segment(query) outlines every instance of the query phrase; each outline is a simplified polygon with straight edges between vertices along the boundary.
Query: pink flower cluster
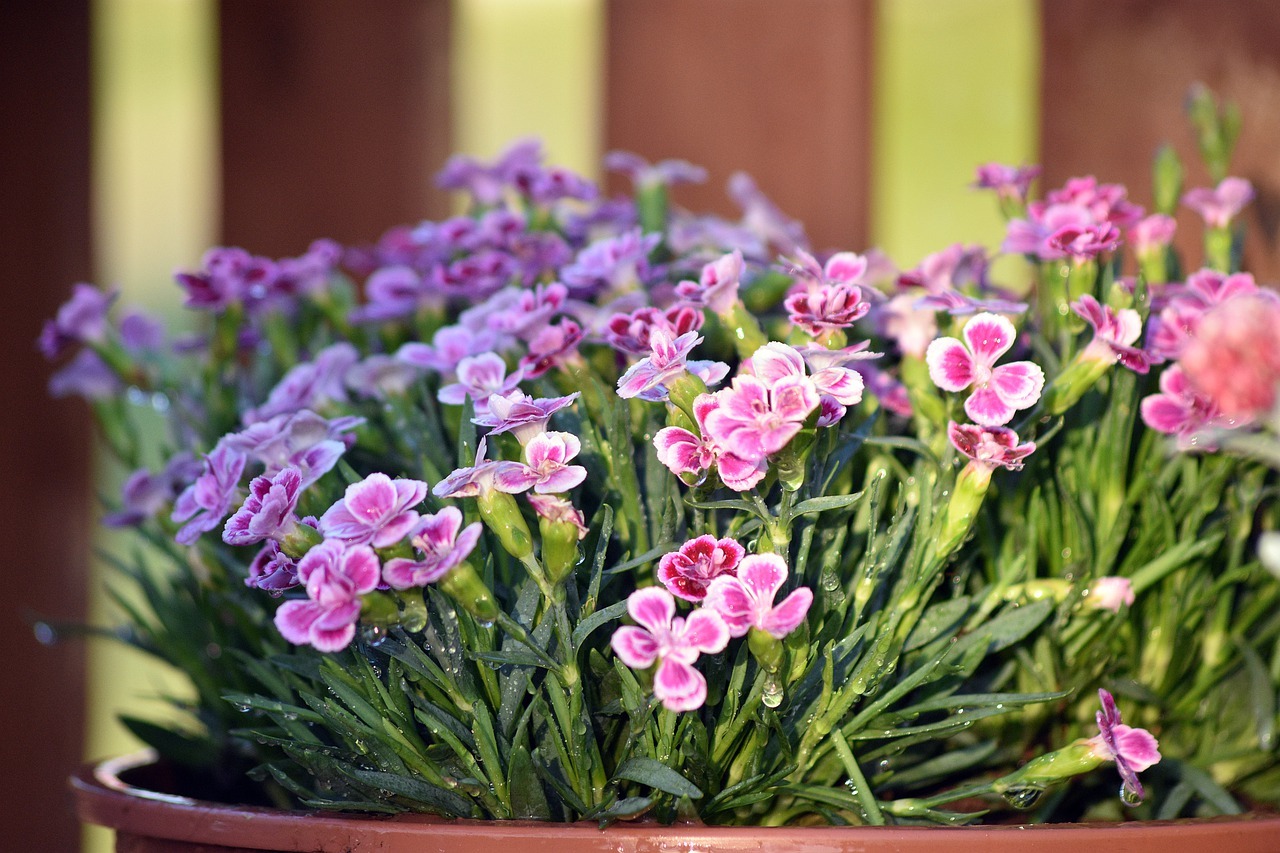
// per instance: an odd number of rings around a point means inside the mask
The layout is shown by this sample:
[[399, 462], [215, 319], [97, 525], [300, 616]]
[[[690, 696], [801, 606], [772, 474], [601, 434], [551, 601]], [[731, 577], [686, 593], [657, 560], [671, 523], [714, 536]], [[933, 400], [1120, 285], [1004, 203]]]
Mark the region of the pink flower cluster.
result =
[[1125, 188], [1116, 184], [1099, 184], [1093, 176], [1071, 179], [1060, 189], [1049, 193], [1044, 200], [1027, 204], [1026, 218], [1010, 219], [1002, 249], [1007, 252], [1034, 256], [1042, 261], [1057, 260], [1069, 257], [1090, 257], [1117, 247], [1120, 232], [1133, 227], [1143, 216], [1142, 208], [1129, 202]]
[[[679, 551], [662, 557], [658, 575], [668, 589], [653, 587], [637, 590], [628, 598], [628, 613], [638, 626], [620, 626], [610, 641], [620, 661], [637, 670], [658, 664], [653, 679], [654, 695], [667, 709], [678, 712], [698, 709], [704, 703], [707, 691], [706, 678], [692, 666], [700, 655], [723, 652], [731, 637], [742, 637], [754, 628], [781, 640], [803, 623], [813, 599], [811, 590], [800, 586], [775, 606], [774, 601], [789, 575], [783, 559], [771, 553], [743, 557], [744, 549], [734, 539], [717, 539], [708, 535], [687, 542]], [[677, 616], [674, 595], [704, 604], [685, 617]]]

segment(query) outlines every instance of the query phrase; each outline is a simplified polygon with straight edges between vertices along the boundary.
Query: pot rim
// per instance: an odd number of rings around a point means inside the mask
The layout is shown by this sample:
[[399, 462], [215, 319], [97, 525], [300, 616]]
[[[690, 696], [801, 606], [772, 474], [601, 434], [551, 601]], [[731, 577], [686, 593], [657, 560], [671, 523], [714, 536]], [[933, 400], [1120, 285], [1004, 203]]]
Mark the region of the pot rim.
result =
[[1280, 815], [1253, 815], [1143, 822], [937, 827], [761, 827], [617, 823], [602, 831], [593, 823], [562, 824], [533, 821], [491, 821], [451, 819], [425, 814], [367, 815], [318, 811], [292, 811], [222, 804], [138, 788], [121, 779], [121, 774], [157, 761], [155, 753], [147, 750], [83, 766], [69, 779], [81, 820], [137, 836], [254, 849], [290, 851], [332, 851], [377, 850], [392, 853], [420, 852], [427, 841], [437, 850], [488, 850], [501, 843], [529, 853], [583, 853], [600, 849], [624, 853], [695, 853], [712, 850], [831, 853], [931, 853], [972, 850], [987, 853], [1013, 853], [1031, 844], [1044, 853], [1077, 851], [1121, 840], [1125, 853], [1169, 853], [1173, 850], [1230, 850], [1234, 853], [1266, 853], [1280, 848]]

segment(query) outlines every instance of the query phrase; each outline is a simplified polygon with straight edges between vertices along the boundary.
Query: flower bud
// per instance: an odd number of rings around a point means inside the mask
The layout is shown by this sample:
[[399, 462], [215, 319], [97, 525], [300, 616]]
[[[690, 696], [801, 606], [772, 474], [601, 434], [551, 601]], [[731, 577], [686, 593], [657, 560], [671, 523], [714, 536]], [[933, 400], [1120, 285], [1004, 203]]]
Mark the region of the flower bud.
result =
[[461, 562], [438, 581], [438, 586], [460, 606], [483, 624], [492, 624], [498, 617], [498, 607], [492, 593], [469, 562]]
[[496, 535], [506, 551], [518, 560], [523, 560], [531, 555], [533, 551], [532, 535], [513, 496], [495, 489], [491, 489], [477, 496], [477, 504], [482, 519], [487, 527]]

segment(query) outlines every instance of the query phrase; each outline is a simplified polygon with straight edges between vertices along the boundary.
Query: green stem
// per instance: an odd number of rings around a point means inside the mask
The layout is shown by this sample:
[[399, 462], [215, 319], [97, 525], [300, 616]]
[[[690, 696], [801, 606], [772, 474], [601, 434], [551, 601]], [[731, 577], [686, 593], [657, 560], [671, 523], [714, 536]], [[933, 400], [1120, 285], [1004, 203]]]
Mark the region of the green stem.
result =
[[833, 744], [848, 775], [849, 780], [854, 786], [854, 793], [862, 807], [865, 817], [871, 825], [881, 826], [886, 823], [878, 803], [847, 742], [840, 730], [836, 728], [831, 734]]

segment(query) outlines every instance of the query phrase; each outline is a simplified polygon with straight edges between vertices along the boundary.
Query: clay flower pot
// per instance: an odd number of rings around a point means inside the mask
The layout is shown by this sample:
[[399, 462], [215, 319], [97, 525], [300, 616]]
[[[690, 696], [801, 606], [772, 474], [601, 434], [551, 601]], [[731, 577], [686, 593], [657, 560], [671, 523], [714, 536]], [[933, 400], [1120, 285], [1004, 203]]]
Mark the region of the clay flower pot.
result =
[[698, 825], [617, 824], [601, 832], [595, 825], [449, 820], [419, 815], [376, 817], [285, 811], [206, 802], [142, 788], [152, 757], [135, 755], [84, 768], [70, 779], [81, 819], [117, 830], [117, 850], [132, 853], [231, 853], [235, 851], [382, 851], [386, 853], [488, 853], [501, 849], [525, 853], [717, 853], [721, 851], [766, 851], [770, 853], [1009, 853], [1032, 850], [1042, 853], [1161, 853], [1227, 851], [1231, 853], [1273, 853], [1280, 848], [1280, 815], [1142, 823], [945, 828], [923, 827], [713, 827]]

